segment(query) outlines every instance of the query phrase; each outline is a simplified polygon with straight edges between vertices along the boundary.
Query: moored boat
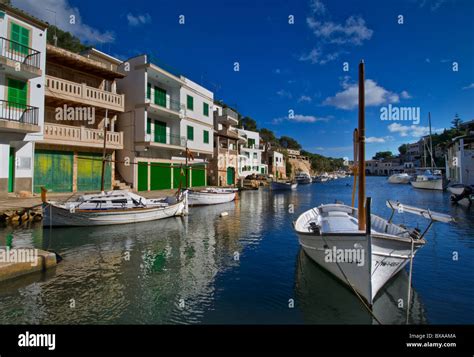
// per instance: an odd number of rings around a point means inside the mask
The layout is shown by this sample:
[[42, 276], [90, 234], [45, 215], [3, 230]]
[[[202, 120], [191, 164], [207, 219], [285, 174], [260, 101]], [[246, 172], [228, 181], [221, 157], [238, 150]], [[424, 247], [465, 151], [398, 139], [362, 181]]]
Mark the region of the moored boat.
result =
[[426, 170], [423, 174], [417, 176], [415, 180], [410, 182], [414, 188], [430, 190], [442, 190], [444, 189], [442, 176], [438, 174], [432, 174], [430, 170]]
[[225, 203], [230, 202], [234, 200], [236, 196], [237, 189], [231, 188], [208, 188], [200, 190], [189, 190], [188, 196], [189, 204], [190, 206], [211, 205]]
[[287, 182], [272, 181], [271, 184], [271, 190], [277, 191], [292, 190], [296, 189], [298, 184], [297, 183]]
[[412, 180], [412, 176], [407, 174], [408, 173], [397, 173], [399, 174], [394, 174], [389, 177], [388, 180], [389, 183], [400, 184], [407, 184]]
[[311, 177], [308, 172], [300, 171], [295, 177], [296, 182], [299, 184], [310, 184], [312, 181]]

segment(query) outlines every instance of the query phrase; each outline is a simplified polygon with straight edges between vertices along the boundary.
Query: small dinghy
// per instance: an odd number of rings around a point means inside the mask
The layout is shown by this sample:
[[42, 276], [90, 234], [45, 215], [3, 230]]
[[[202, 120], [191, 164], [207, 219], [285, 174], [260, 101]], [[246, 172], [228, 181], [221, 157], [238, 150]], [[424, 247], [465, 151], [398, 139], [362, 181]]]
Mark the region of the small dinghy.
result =
[[285, 191], [292, 190], [296, 189], [298, 184], [297, 183], [287, 182], [272, 181], [271, 184], [271, 190], [276, 191]]
[[389, 183], [398, 184], [407, 184], [412, 180], [412, 176], [411, 176], [406, 173], [400, 173], [398, 174], [394, 174], [389, 177], [388, 180]]
[[190, 206], [212, 205], [230, 202], [234, 200], [236, 196], [238, 189], [232, 188], [208, 188], [201, 190], [189, 190], [188, 197]]
[[72, 226], [96, 226], [134, 223], [150, 221], [187, 214], [187, 192], [183, 191], [176, 196], [167, 197], [158, 199], [149, 199], [127, 191], [116, 190], [116, 191], [105, 192], [96, 194], [83, 195], [74, 201], [67, 201], [63, 203], [55, 202], [47, 202], [44, 196], [43, 201], [43, 210], [44, 214], [43, 227]]

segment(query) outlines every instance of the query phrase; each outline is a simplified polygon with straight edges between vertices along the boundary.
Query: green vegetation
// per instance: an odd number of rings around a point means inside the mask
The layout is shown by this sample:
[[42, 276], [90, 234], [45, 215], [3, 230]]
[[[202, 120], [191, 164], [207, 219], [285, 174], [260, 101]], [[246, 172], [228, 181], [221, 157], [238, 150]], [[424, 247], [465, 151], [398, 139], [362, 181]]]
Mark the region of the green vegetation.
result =
[[328, 172], [335, 171], [340, 169], [344, 169], [344, 159], [340, 158], [336, 158], [326, 157], [319, 154], [314, 154], [302, 149], [301, 154], [308, 157], [311, 163], [311, 169], [316, 172]]
[[50, 25], [48, 29], [47, 36], [47, 42], [50, 44], [55, 45], [54, 35], [58, 36], [57, 37], [57, 46], [75, 53], [78, 53], [88, 49], [91, 47], [86, 45], [81, 42], [79, 38], [76, 37], [69, 32], [64, 31], [53, 25]]
[[377, 152], [373, 158], [375, 160], [383, 159], [387, 159], [394, 158], [394, 156], [392, 152], [390, 151], [385, 151], [381, 152]]
[[257, 124], [255, 120], [251, 118], [246, 116], [239, 119], [239, 127], [246, 130], [253, 131], [257, 131]]

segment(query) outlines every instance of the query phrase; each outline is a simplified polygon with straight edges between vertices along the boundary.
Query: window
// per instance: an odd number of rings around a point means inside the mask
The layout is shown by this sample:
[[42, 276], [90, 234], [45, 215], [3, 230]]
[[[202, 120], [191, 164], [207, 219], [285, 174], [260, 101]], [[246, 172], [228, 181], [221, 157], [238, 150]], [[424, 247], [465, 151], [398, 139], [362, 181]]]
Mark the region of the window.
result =
[[254, 148], [255, 143], [255, 139], [248, 139], [248, 147], [252, 148], [253, 146]]
[[257, 153], [253, 153], [253, 159], [256, 160], [257, 160]]
[[151, 83], [147, 83], [147, 91], [146, 95], [147, 99], [151, 99]]
[[203, 132], [203, 142], [207, 144], [209, 143], [209, 131], [205, 130]]
[[154, 97], [154, 103], [160, 106], [165, 107], [166, 107], [166, 90], [160, 88], [156, 86], [154, 88], [155, 99]]
[[151, 130], [152, 122], [151, 118], [147, 118], [147, 134], [151, 134]]
[[189, 95], [187, 95], [187, 109], [192, 110], [194, 109], [194, 106], [193, 97]]
[[8, 78], [8, 100], [14, 108], [25, 108], [27, 101], [28, 86], [27, 82]]
[[205, 116], [209, 116], [209, 104], [207, 103], [203, 103], [203, 115]]
[[194, 139], [194, 129], [193, 127], [188, 125], [187, 128], [187, 139], [191, 141], [195, 140]]
[[29, 55], [29, 44], [30, 30], [17, 24], [12, 22], [11, 25], [10, 39], [15, 42], [10, 42], [10, 49], [14, 51], [14, 52], [18, 52], [25, 55]]

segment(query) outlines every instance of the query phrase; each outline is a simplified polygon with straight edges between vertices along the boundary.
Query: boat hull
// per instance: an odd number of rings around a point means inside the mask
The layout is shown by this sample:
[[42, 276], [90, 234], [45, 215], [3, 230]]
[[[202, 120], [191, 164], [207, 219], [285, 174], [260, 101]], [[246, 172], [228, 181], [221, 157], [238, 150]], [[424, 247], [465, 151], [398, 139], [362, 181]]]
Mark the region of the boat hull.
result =
[[278, 191], [288, 191], [293, 190], [297, 188], [297, 183], [292, 183], [276, 182], [272, 182], [271, 185], [271, 190]]
[[236, 193], [235, 191], [229, 192], [209, 192], [189, 191], [188, 196], [189, 206], [193, 206], [212, 205], [225, 203], [233, 201], [235, 199]]
[[43, 205], [44, 218], [43, 221], [43, 227], [72, 226], [98, 226], [124, 224], [143, 222], [157, 220], [175, 216], [179, 216], [185, 214], [185, 201], [184, 199], [174, 204], [164, 207], [140, 208], [129, 209], [99, 210], [77, 210], [73, 211], [63, 208], [52, 203]]
[[411, 177], [409, 176], [403, 176], [393, 175], [388, 178], [388, 182], [390, 183], [397, 184], [408, 184], [410, 181]]
[[411, 181], [411, 185], [415, 188], [421, 189], [432, 190], [438, 190], [442, 191], [443, 189], [443, 180], [441, 179], [434, 179], [436, 180], [416, 181]]

